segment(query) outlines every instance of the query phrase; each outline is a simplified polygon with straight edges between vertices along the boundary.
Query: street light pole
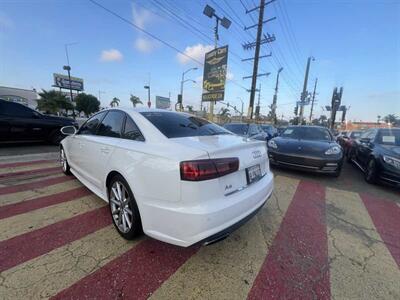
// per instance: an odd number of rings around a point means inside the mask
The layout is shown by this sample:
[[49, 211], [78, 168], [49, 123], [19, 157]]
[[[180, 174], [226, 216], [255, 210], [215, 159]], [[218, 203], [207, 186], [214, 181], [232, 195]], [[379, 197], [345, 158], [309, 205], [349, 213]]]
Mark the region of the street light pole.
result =
[[281, 67], [278, 71], [276, 80], [275, 93], [273, 99], [273, 103], [271, 108], [273, 120], [275, 125], [277, 124], [276, 110], [277, 106], [277, 96], [278, 92], [279, 78], [280, 72], [282, 72], [283, 68]]
[[[63, 69], [66, 70], [67, 70], [68, 74], [69, 85], [70, 95], [71, 102], [74, 107], [73, 101], [73, 97], [72, 88], [70, 72], [71, 68], [68, 64], [67, 66], [63, 66]], [[73, 117], [75, 120], [75, 110], [73, 107]]]
[[300, 110], [299, 121], [299, 125], [302, 125], [303, 117], [304, 113], [304, 109], [305, 101], [307, 97], [307, 88], [309, 72], [311, 60], [313, 61], [316, 59], [313, 57], [308, 57], [306, 68], [304, 81], [302, 95], [301, 93]]
[[192, 67], [194, 68], [191, 68], [183, 72], [182, 75], [180, 91], [181, 96], [180, 111], [184, 110], [183, 109], [183, 88], [184, 82], [189, 81], [191, 81], [195, 83], [195, 81], [193, 80], [184, 80], [185, 74], [192, 70], [197, 70], [198, 68], [196, 67]]

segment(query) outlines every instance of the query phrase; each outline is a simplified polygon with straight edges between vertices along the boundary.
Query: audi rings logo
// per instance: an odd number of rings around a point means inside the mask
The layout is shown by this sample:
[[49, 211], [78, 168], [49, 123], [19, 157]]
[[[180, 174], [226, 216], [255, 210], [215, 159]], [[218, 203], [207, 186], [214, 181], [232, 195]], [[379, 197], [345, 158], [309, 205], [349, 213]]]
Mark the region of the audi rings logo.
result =
[[257, 150], [255, 151], [253, 151], [252, 154], [254, 159], [260, 158], [262, 156], [261, 151]]

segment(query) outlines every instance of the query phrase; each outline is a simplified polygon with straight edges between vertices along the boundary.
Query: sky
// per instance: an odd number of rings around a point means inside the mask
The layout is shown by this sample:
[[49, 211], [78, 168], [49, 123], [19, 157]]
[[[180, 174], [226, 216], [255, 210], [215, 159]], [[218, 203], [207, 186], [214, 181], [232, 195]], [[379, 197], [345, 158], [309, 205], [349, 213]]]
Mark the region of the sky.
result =
[[[206, 3], [214, 8], [219, 16], [231, 19], [232, 23], [230, 29], [220, 28], [218, 46], [229, 45], [228, 66], [225, 100], [240, 110], [242, 100], [246, 114], [250, 95], [246, 90], [251, 87], [251, 79], [242, 79], [252, 73], [252, 62], [240, 60], [254, 56], [254, 50], [244, 50], [241, 44], [254, 41], [256, 29], [243, 30], [243, 26], [254, 25], [258, 17], [256, 11], [246, 14], [245, 9], [253, 8], [258, 0], [94, 0], [113, 12], [108, 12], [88, 0], [0, 0], [0, 85], [22, 88], [51, 89], [53, 82], [53, 73], [64, 73], [62, 67], [67, 64], [64, 44], [71, 44], [68, 48], [72, 76], [83, 78], [86, 92], [101, 98], [102, 106], [108, 106], [113, 97], [120, 98], [122, 106], [130, 106], [129, 94], [139, 96], [143, 103], [147, 103], [147, 92], [142, 86], [150, 84], [153, 104], [156, 95], [169, 97], [174, 103], [179, 92], [182, 72], [195, 67], [199, 69], [187, 72], [185, 79], [193, 79], [184, 84], [184, 105], [192, 105], [196, 109], [200, 108], [203, 67], [197, 61], [204, 61], [204, 54], [214, 47], [213, 31], [214, 21], [201, 13]], [[295, 103], [299, 100], [303, 85], [306, 61], [309, 56], [316, 58], [311, 65], [307, 91], [312, 93], [316, 77], [318, 81], [314, 118], [327, 113], [322, 107], [330, 104], [333, 88], [344, 86], [342, 104], [350, 108], [346, 119], [353, 121], [376, 121], [378, 115], [383, 116], [392, 113], [400, 115], [400, 0], [278, 0], [265, 7], [265, 19], [277, 17], [263, 26], [263, 32], [276, 36], [275, 42], [262, 45], [260, 53], [273, 55], [260, 60], [259, 73], [271, 73], [258, 78], [257, 85], [261, 85], [260, 104], [262, 113], [267, 114], [273, 97], [277, 70], [283, 67], [279, 84], [277, 113], [287, 119], [292, 118]], [[160, 39], [160, 41], [135, 28], [132, 24]], [[305, 116], [309, 116], [310, 106], [305, 106]], [[223, 106], [218, 103], [216, 112]], [[192, 60], [180, 53], [190, 56]]]

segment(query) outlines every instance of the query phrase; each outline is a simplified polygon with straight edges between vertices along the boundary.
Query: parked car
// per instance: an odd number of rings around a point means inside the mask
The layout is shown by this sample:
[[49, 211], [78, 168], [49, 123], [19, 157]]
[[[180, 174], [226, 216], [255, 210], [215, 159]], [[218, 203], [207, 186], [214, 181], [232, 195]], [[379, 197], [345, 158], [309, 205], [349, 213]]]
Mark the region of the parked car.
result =
[[285, 131], [287, 127], [278, 127], [277, 130], [277, 135], [279, 136]]
[[65, 127], [61, 130], [68, 135], [61, 143], [60, 152], [62, 168], [65, 174], [72, 173], [85, 185], [101, 198], [109, 203], [110, 211], [114, 225], [120, 234], [127, 239], [132, 239], [142, 231], [149, 236], [162, 241], [181, 246], [189, 246], [196, 243], [211, 243], [224, 238], [232, 231], [253, 216], [263, 205], [270, 196], [273, 189], [273, 175], [270, 171], [265, 142], [244, 139], [215, 124], [189, 114], [152, 109], [118, 109], [105, 110], [98, 113], [85, 122], [77, 132], [73, 126]]
[[270, 139], [277, 136], [278, 135], [278, 131], [277, 130], [273, 125], [263, 124], [259, 126], [261, 127], [261, 129], [268, 134], [268, 136], [267, 140], [271, 140]]
[[0, 141], [4, 142], [27, 141], [46, 141], [51, 143], [58, 144], [65, 137], [59, 130], [64, 126], [79, 126], [73, 119], [62, 117], [44, 115], [32, 109], [21, 104], [0, 99]]
[[260, 125], [253, 123], [228, 123], [224, 125], [224, 128], [232, 132], [237, 135], [244, 137], [262, 141], [267, 141], [268, 139], [268, 135], [260, 126]]
[[362, 133], [362, 131], [350, 131], [338, 136], [337, 139], [338, 144], [342, 147], [343, 151], [345, 156], [347, 156], [348, 152], [352, 145], [355, 139], [358, 139]]
[[370, 183], [375, 183], [380, 179], [396, 185], [400, 185], [400, 128], [394, 128], [392, 129], [372, 129], [368, 130], [361, 135], [360, 138], [355, 140], [349, 152], [349, 161], [354, 162], [364, 173], [365, 180]]
[[343, 152], [340, 146], [336, 143], [332, 134], [327, 128], [316, 126], [289, 126], [280, 136], [272, 139], [268, 142], [268, 152], [271, 165], [274, 165], [315, 172], [331, 174], [336, 177], [340, 175], [342, 167], [343, 157]]

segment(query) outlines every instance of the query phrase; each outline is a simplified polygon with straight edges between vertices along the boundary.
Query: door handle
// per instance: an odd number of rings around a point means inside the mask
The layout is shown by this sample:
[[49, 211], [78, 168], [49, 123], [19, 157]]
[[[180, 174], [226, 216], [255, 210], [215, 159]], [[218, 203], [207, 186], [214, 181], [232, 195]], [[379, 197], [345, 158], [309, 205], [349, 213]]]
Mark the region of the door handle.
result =
[[110, 149], [108, 148], [101, 148], [101, 152], [105, 154], [108, 154], [110, 151]]

